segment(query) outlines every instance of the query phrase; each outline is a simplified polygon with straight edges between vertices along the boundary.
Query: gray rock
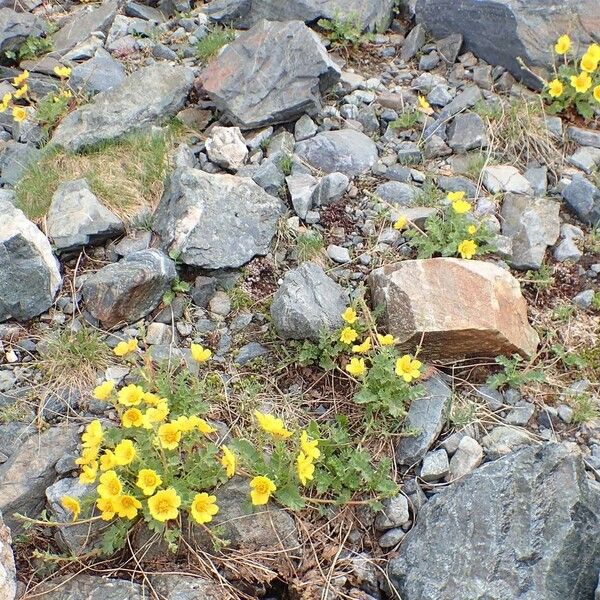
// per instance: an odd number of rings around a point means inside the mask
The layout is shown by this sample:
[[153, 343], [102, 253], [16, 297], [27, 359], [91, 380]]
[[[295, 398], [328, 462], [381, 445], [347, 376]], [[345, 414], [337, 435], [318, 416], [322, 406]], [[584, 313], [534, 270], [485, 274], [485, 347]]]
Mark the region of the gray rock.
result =
[[209, 174], [193, 168], [180, 168], [173, 173], [154, 216], [153, 229], [159, 236], [166, 251], [179, 253], [180, 259], [186, 264], [208, 269], [235, 268], [240, 267], [257, 255], [264, 255], [268, 252], [270, 243], [276, 232], [278, 218], [283, 212], [283, 206], [280, 200], [267, 193], [250, 179], [227, 174]]
[[397, 150], [398, 162], [403, 165], [414, 164], [420, 163], [422, 160], [422, 154], [418, 145], [413, 142], [402, 142], [397, 145]]
[[305, 262], [297, 268], [287, 272], [280, 287], [275, 294], [271, 307], [271, 315], [278, 334], [285, 339], [307, 339], [318, 340], [321, 330], [330, 330], [340, 326], [343, 322], [341, 316], [348, 303], [348, 294], [340, 286], [327, 276], [321, 267], [313, 263]]
[[[98, 94], [91, 102], [77, 109], [65, 117], [56, 129], [51, 140], [51, 145], [63, 147], [67, 150], [76, 152], [87, 146], [114, 139], [127, 134], [144, 129], [159, 120], [164, 120], [174, 115], [182, 108], [193, 81], [193, 70], [182, 66], [174, 66], [164, 63], [157, 63], [151, 66], [141, 68], [123, 80], [119, 86]], [[145, 91], [140, 96], [140, 90]]]
[[209, 579], [181, 574], [170, 573], [168, 574], [158, 574], [150, 576], [150, 580], [153, 590], [161, 597], [171, 600], [224, 600], [224, 591], [222, 586]]
[[573, 409], [569, 406], [564, 404], [559, 405], [557, 410], [559, 418], [565, 423], [570, 424], [573, 419], [574, 413]]
[[442, 448], [428, 453], [424, 457], [420, 472], [421, 479], [426, 482], [436, 482], [443, 478], [448, 474], [449, 468], [449, 464], [448, 455], [445, 449]]
[[226, 292], [222, 291], [217, 291], [213, 296], [210, 301], [208, 306], [210, 313], [216, 316], [222, 317], [226, 317], [231, 311], [232, 304], [229, 296]]
[[210, 300], [213, 296], [216, 290], [217, 279], [213, 277], [199, 276], [195, 280], [193, 289], [192, 289], [191, 294], [193, 302], [199, 307], [206, 308]]
[[526, 170], [523, 175], [529, 182], [535, 196], [540, 197], [545, 196], [547, 191], [547, 175], [548, 171], [546, 166], [541, 167], [531, 167]]
[[396, 447], [396, 461], [401, 465], [413, 465], [421, 460], [438, 437], [446, 420], [448, 407], [452, 394], [451, 390], [439, 376], [434, 376], [422, 382], [426, 391], [425, 396], [412, 402], [406, 417], [406, 426], [413, 434], [401, 437]]
[[337, 263], [343, 264], [351, 262], [351, 257], [348, 249], [347, 248], [332, 244], [330, 244], [327, 248], [326, 252], [330, 259]]
[[0, 467], [0, 509], [4, 515], [6, 524], [10, 527], [13, 534], [21, 531], [22, 523], [12, 516], [16, 512], [32, 517], [37, 517], [43, 508], [45, 501], [45, 489], [56, 480], [55, 464], [64, 455], [74, 450], [78, 439], [77, 426], [71, 425], [64, 426], [60, 425], [47, 430], [40, 434], [30, 437], [16, 448], [9, 459]]
[[439, 54], [435, 51], [433, 51], [428, 54], [422, 55], [419, 61], [419, 70], [424, 71], [431, 71], [439, 64], [440, 60]]
[[[576, 48], [583, 48], [596, 38], [595, 34], [599, 30], [597, 5], [595, 0], [493, 0], [486, 2], [467, 0], [457, 3], [452, 0], [417, 0], [415, 9], [417, 22], [422, 24], [436, 38], [452, 34], [461, 34], [464, 39], [464, 49], [471, 51], [491, 65], [501, 65], [506, 68], [516, 77], [535, 87], [540, 87], [539, 81], [522, 69], [517, 59], [521, 58], [528, 67], [552, 67], [554, 63], [553, 47], [558, 36], [567, 31], [571, 34]], [[574, 21], [581, 25], [575, 29], [569, 27]]]
[[[417, 524], [406, 536], [396, 558], [390, 561], [388, 573], [397, 592], [405, 600], [422, 600], [429, 597], [438, 600], [504, 600], [508, 598], [526, 598], [530, 600], [571, 600], [591, 598], [596, 587], [600, 558], [598, 504], [600, 500], [598, 487], [588, 482], [580, 456], [557, 444], [548, 444], [541, 447], [526, 449], [500, 460], [485, 465], [455, 484], [439, 492], [420, 512]], [[461, 560], [447, 560], [450, 555]]]
[[49, 241], [35, 225], [24, 216], [23, 212], [5, 200], [0, 200], [0, 322], [13, 318], [19, 320], [27, 320], [42, 313], [50, 307], [62, 283], [58, 263], [52, 253]]
[[335, 202], [343, 196], [348, 188], [350, 181], [346, 174], [333, 172], [327, 175], [321, 179], [315, 188], [312, 194], [312, 207], [326, 206]]
[[556, 243], [560, 233], [560, 203], [543, 198], [533, 198], [528, 196], [513, 194], [506, 194], [502, 206], [502, 234], [512, 239], [512, 253], [509, 262], [514, 268], [526, 270], [531, 269], [539, 269], [542, 265], [547, 247]]
[[[285, 183], [285, 177], [277, 160], [267, 159], [255, 168], [250, 175], [255, 182], [268, 193], [274, 196], [278, 196]], [[249, 167], [243, 167], [236, 173], [240, 176], [246, 176], [245, 170]]]
[[463, 154], [470, 150], [483, 148], [487, 147], [488, 142], [487, 137], [487, 128], [481, 117], [475, 113], [461, 113], [455, 117], [448, 130], [448, 144], [454, 151]]
[[118, 242], [114, 247], [117, 254], [123, 257], [135, 252], [148, 249], [150, 245], [152, 234], [150, 231], [144, 230], [134, 230]]
[[285, 180], [290, 194], [293, 207], [297, 215], [302, 219], [306, 219], [308, 211], [312, 208], [313, 198], [313, 193], [318, 182], [316, 178], [308, 174], [289, 175]]
[[36, 593], [42, 593], [45, 600], [148, 600], [148, 594], [141, 585], [130, 581], [115, 579], [109, 579], [102, 577], [83, 574], [79, 574], [75, 576], [68, 576], [63, 579], [59, 578], [42, 584], [36, 589]]
[[341, 73], [338, 67], [329, 57], [318, 36], [300, 21], [289, 21], [280, 23], [263, 20], [256, 24], [251, 30], [240, 35], [219, 54], [201, 74], [200, 79], [204, 89], [216, 105], [234, 124], [248, 130], [270, 124], [287, 122], [304, 113], [314, 114], [322, 108], [321, 94], [338, 81]]
[[375, 195], [385, 202], [399, 206], [411, 206], [414, 202], [418, 193], [418, 189], [414, 186], [409, 184], [396, 181], [391, 181], [379, 185], [375, 190]]
[[145, 339], [146, 343], [150, 345], [168, 345], [176, 342], [176, 333], [174, 336], [174, 331], [172, 326], [168, 324], [160, 322], [153, 322], [148, 324]]
[[377, 530], [382, 531], [401, 526], [408, 522], [410, 518], [409, 507], [407, 498], [402, 494], [400, 494], [384, 501], [382, 510], [377, 516], [375, 520], [375, 526]]
[[491, 90], [493, 85], [492, 71], [492, 67], [488, 65], [481, 65], [473, 67], [473, 80], [481, 89]]
[[444, 60], [450, 64], [455, 63], [463, 44], [463, 38], [461, 34], [451, 34], [437, 41], [436, 44], [438, 51]]
[[426, 32], [424, 26], [417, 24], [410, 32], [406, 38], [402, 47], [400, 55], [403, 61], [407, 62], [416, 56], [416, 55], [425, 43], [426, 37]]
[[573, 298], [573, 303], [577, 306], [582, 309], [587, 309], [591, 306], [595, 296], [595, 290], [591, 289], [582, 291]]
[[431, 105], [438, 106], [442, 107], [447, 105], [453, 99], [453, 95], [450, 91], [447, 86], [442, 84], [443, 85], [436, 85], [427, 95], [427, 99]]
[[447, 481], [455, 481], [465, 476], [475, 469], [481, 464], [483, 457], [483, 449], [475, 439], [465, 434], [460, 441], [457, 448], [450, 461]]
[[580, 147], [571, 156], [567, 157], [567, 162], [589, 174], [591, 174], [600, 164], [600, 148], [588, 147]]
[[23, 176], [31, 166], [38, 162], [41, 155], [41, 151], [31, 144], [18, 142], [10, 140], [0, 147], [0, 178], [2, 183], [16, 186]]
[[563, 238], [555, 248], [553, 254], [556, 261], [563, 262], [571, 262], [576, 263], [583, 257], [583, 253], [577, 245], [573, 238]]
[[566, 186], [562, 192], [563, 198], [570, 209], [582, 222], [590, 225], [594, 225], [600, 221], [600, 190], [583, 176], [579, 175], [574, 175], [570, 184]]
[[582, 146], [588, 146], [598, 148], [600, 148], [600, 135], [597, 131], [580, 128], [573, 126], [569, 126], [567, 129], [567, 138]]
[[437, 180], [437, 185], [443, 190], [447, 192], [461, 191], [465, 192], [466, 196], [470, 198], [475, 198], [477, 195], [477, 186], [467, 178], [458, 176], [455, 177], [439, 176]]
[[491, 193], [510, 192], [518, 194], [531, 194], [532, 190], [528, 180], [520, 173], [516, 167], [509, 165], [492, 165], [486, 167], [482, 170], [483, 180], [483, 184]]
[[378, 543], [381, 547], [385, 549], [394, 547], [402, 541], [406, 534], [402, 528], [395, 528], [387, 531], [379, 538]]
[[476, 86], [468, 86], [460, 93], [455, 96], [454, 99], [441, 110], [436, 120], [436, 125], [437, 125], [459, 113], [464, 111], [468, 108], [473, 107], [478, 101], [482, 99], [482, 95], [480, 89]]
[[295, 151], [299, 158], [306, 161], [312, 167], [325, 173], [341, 172], [349, 177], [364, 174], [374, 165], [378, 158], [378, 152], [375, 143], [363, 133], [352, 129], [339, 130], [322, 132], [314, 137], [296, 144]]
[[29, 36], [38, 37], [43, 33], [42, 23], [38, 18], [28, 12], [17, 12], [12, 9], [15, 3], [11, 2], [9, 7], [0, 8], [0, 53], [4, 59], [5, 52], [17, 50]]
[[534, 405], [528, 402], [523, 401], [516, 404], [509, 412], [504, 419], [507, 424], [518, 426], [525, 426], [531, 419], [535, 411]]
[[215, 127], [211, 129], [210, 134], [205, 143], [207, 154], [211, 161], [228, 170], [237, 170], [243, 165], [248, 155], [248, 150], [244, 139], [239, 128], [235, 127]]
[[313, 120], [307, 115], [302, 115], [295, 125], [294, 130], [294, 136], [296, 141], [302, 141], [309, 138], [313, 136], [317, 133], [317, 126]]
[[166, 19], [165, 14], [160, 10], [152, 6], [148, 6], [131, 0], [126, 2], [124, 7], [124, 11], [127, 16], [140, 18], [158, 23], [163, 23]]
[[432, 135], [427, 138], [424, 147], [424, 155], [428, 158], [437, 158], [441, 157], [448, 156], [452, 153], [452, 149], [446, 144], [442, 138], [437, 135]]
[[12, 543], [10, 529], [6, 527], [0, 512], [0, 597], [9, 600], [13, 600], [16, 598], [17, 588], [16, 571], [11, 543]]
[[117, 263], [109, 264], [87, 278], [82, 289], [83, 298], [90, 313], [109, 329], [120, 323], [132, 323], [145, 316], [157, 307], [177, 275], [174, 262], [167, 256], [157, 249], [151, 249], [132, 253]]
[[494, 460], [511, 453], [520, 448], [533, 444], [533, 440], [527, 432], [523, 430], [505, 426], [498, 426], [491, 430], [482, 440], [482, 444], [485, 450], [487, 458]]
[[84, 62], [75, 65], [72, 69], [70, 80], [70, 84], [77, 88], [81, 88], [87, 92], [93, 94], [106, 91], [112, 88], [118, 87], [126, 79], [126, 72], [124, 67], [121, 62], [112, 57], [111, 54], [102, 48], [98, 48], [92, 58]]
[[493, 411], [496, 411], [502, 408], [503, 404], [503, 398], [501, 393], [496, 390], [485, 385], [480, 385], [475, 388], [475, 393], [485, 401], [489, 409]]
[[60, 252], [68, 252], [89, 245], [98, 244], [108, 239], [121, 235], [124, 231], [124, 224], [117, 216], [101, 204], [91, 190], [85, 179], [79, 179], [61, 183], [53, 196], [47, 217], [47, 226], [48, 234], [54, 245]]
[[250, 342], [241, 347], [235, 360], [236, 364], [242, 366], [255, 359], [269, 354], [269, 350], [264, 346], [256, 342]]
[[119, 4], [117, 0], [109, 0], [100, 5], [92, 7], [83, 6], [71, 16], [63, 27], [52, 35], [53, 50], [63, 55], [79, 44], [85, 41], [95, 32], [107, 33], [116, 15]]

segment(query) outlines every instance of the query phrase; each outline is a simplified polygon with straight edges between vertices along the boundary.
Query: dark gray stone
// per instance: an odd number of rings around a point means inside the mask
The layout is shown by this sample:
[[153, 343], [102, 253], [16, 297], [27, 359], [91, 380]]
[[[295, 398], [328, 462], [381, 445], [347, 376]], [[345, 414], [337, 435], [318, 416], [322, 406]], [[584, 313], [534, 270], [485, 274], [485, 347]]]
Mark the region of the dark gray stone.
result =
[[440, 55], [447, 63], [451, 64], [455, 63], [458, 56], [461, 50], [463, 42], [463, 38], [461, 34], [457, 33], [456, 34], [452, 34], [437, 41], [436, 44]]
[[397, 146], [397, 150], [398, 162], [403, 165], [417, 164], [422, 161], [422, 154], [418, 145], [414, 142], [406, 141], [408, 142], [400, 142]]
[[384, 501], [382, 510], [377, 516], [375, 520], [375, 528], [380, 531], [384, 531], [401, 526], [408, 522], [410, 518], [409, 507], [408, 501], [405, 495], [401, 494]]
[[407, 62], [416, 56], [416, 55], [423, 46], [425, 42], [426, 36], [425, 28], [418, 23], [410, 32], [407, 36], [402, 47], [400, 55], [403, 61]]
[[270, 311], [276, 329], [279, 335], [286, 339], [307, 339], [318, 340], [321, 331], [333, 329], [342, 325], [343, 321], [341, 316], [348, 303], [348, 294], [344, 289], [327, 276], [321, 267], [313, 263], [306, 262], [295, 269], [287, 272], [280, 287], [274, 296]]
[[327, 175], [320, 180], [312, 194], [312, 207], [326, 206], [335, 202], [341, 198], [345, 193], [349, 185], [350, 180], [345, 174], [333, 172]]
[[216, 105], [234, 124], [248, 130], [271, 124], [288, 122], [305, 113], [314, 114], [322, 108], [321, 94], [337, 82], [341, 72], [337, 66], [329, 57], [326, 50], [316, 34], [300, 21], [291, 21], [280, 23], [263, 20], [228, 45], [208, 66], [199, 77], [203, 88]]
[[477, 186], [467, 178], [458, 176], [454, 177], [443, 176], [439, 176], [437, 182], [438, 186], [443, 190], [447, 192], [452, 192], [461, 191], [465, 192], [466, 196], [470, 198], [475, 198], [477, 195]]
[[600, 190], [583, 176], [579, 175], [574, 175], [570, 184], [566, 186], [562, 193], [563, 198], [570, 209], [582, 222], [590, 225], [594, 225], [600, 222]]
[[465, 153], [470, 150], [483, 148], [487, 147], [488, 142], [487, 137], [487, 128], [482, 118], [477, 113], [461, 113], [456, 116], [448, 129], [448, 145], [457, 153]]
[[396, 181], [389, 181], [378, 186], [375, 190], [375, 195], [382, 199], [383, 201], [394, 205], [403, 206], [409, 206], [413, 205], [418, 193], [418, 188], [409, 184]]
[[61, 285], [61, 277], [58, 263], [52, 253], [49, 241], [35, 225], [26, 218], [22, 211], [4, 200], [0, 200], [0, 322], [13, 318], [19, 320], [28, 320], [47, 310], [51, 305]]
[[93, 94], [111, 89], [117, 87], [123, 82], [126, 77], [126, 72], [121, 62], [113, 58], [107, 51], [102, 48], [98, 48], [93, 58], [84, 62], [78, 64], [73, 67], [70, 80], [70, 84], [77, 88], [81, 88], [88, 92]]
[[417, 524], [407, 535], [396, 557], [390, 561], [388, 573], [397, 592], [405, 600], [422, 600], [429, 597], [438, 600], [505, 600], [512, 597], [533, 600], [579, 600], [592, 597], [596, 588], [600, 563], [600, 526], [598, 512], [600, 497], [598, 486], [587, 479], [582, 458], [556, 443], [523, 450], [503, 459], [484, 465], [457, 483], [439, 492], [421, 509]]
[[102, 577], [83, 574], [79, 574], [75, 576], [68, 576], [63, 579], [57, 578], [36, 588], [37, 592], [43, 594], [43, 600], [148, 600], [148, 595], [142, 585], [130, 581], [115, 579], [109, 579]]
[[150, 580], [153, 590], [161, 597], [170, 600], [224, 600], [224, 591], [222, 586], [209, 579], [174, 573], [168, 574], [158, 574], [150, 576]]
[[494, 460], [511, 453], [525, 446], [531, 445], [535, 442], [528, 433], [522, 429], [518, 429], [505, 426], [499, 426], [494, 428], [481, 440], [488, 459]]
[[146, 20], [161, 23], [166, 20], [166, 16], [160, 9], [130, 0], [124, 5], [124, 11], [127, 16], [140, 18]]
[[302, 219], [306, 219], [308, 211], [312, 208], [313, 197], [312, 196], [318, 181], [316, 178], [308, 174], [289, 175], [285, 180], [288, 188], [294, 212]]
[[567, 138], [582, 146], [589, 146], [597, 148], [600, 148], [600, 133], [596, 131], [580, 128], [573, 126], [569, 126], [567, 129]]
[[0, 62], [5, 62], [5, 52], [17, 50], [29, 36], [38, 37], [42, 34], [43, 30], [41, 21], [36, 17], [28, 12], [16, 12], [13, 8], [15, 3], [11, 1], [9, 7], [0, 8], [0, 54], [2, 58]]
[[19, 182], [30, 166], [34, 165], [39, 159], [42, 153], [33, 144], [21, 143], [12, 140], [8, 140], [0, 149], [0, 178], [2, 183], [14, 186]]
[[121, 323], [132, 323], [145, 316], [157, 307], [177, 275], [174, 262], [167, 256], [157, 249], [152, 249], [132, 253], [117, 263], [107, 265], [86, 279], [82, 289], [83, 297], [89, 312], [103, 323], [105, 327], [111, 328]]
[[235, 360], [236, 364], [242, 366], [255, 359], [269, 354], [269, 350], [264, 346], [257, 342], [250, 342], [241, 347]]
[[185, 167], [174, 171], [154, 216], [153, 229], [161, 238], [163, 247], [169, 252], [178, 252], [182, 261], [186, 264], [208, 269], [233, 268], [240, 267], [257, 255], [265, 255], [276, 232], [278, 218], [285, 208], [279, 199], [267, 193], [250, 179], [227, 174], [209, 174], [193, 168]]

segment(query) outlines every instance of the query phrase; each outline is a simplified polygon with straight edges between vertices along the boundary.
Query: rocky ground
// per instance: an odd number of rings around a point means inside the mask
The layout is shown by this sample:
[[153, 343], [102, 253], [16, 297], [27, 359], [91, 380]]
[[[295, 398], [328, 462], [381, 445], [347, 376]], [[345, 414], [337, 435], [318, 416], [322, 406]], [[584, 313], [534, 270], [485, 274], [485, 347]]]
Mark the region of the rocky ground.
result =
[[[460, 600], [590, 600], [599, 598], [600, 546], [600, 132], [595, 121], [547, 114], [533, 76], [522, 72], [514, 50], [537, 71], [549, 60], [541, 50], [569, 28], [572, 10], [587, 10], [579, 41], [600, 28], [600, 15], [594, 3], [561, 3], [555, 12], [498, 0], [489, 14], [466, 1], [460, 9], [440, 0], [421, 0], [413, 7], [388, 0], [341, 2], [218, 0], [191, 6], [188, 0], [45, 4], [35, 0], [0, 3], [0, 94], [15, 94], [14, 79], [28, 71], [23, 120], [9, 110], [0, 113], [0, 506], [0, 597], [107, 600], [153, 598], [184, 600], [234, 598]], [[173, 553], [138, 529], [121, 550], [97, 556], [97, 524], [71, 526], [59, 499], [84, 494], [76, 462], [82, 428], [93, 419], [115, 420], [115, 412], [90, 394], [105, 379], [120, 384], [138, 381], [134, 364], [115, 357], [114, 347], [135, 338], [148, 366], [175, 378], [187, 364], [201, 388], [182, 378], [182, 389], [201, 395], [222, 438], [249, 430], [253, 409], [274, 413], [292, 427], [331, 423], [342, 414], [349, 423], [346, 446], [364, 448], [400, 487], [380, 504], [360, 489], [340, 502], [309, 489], [307, 506], [292, 512], [271, 501], [266, 511], [251, 511], [244, 481], [234, 477], [215, 491], [220, 507], [218, 524], [231, 545], [217, 549], [199, 535]], [[359, 383], [340, 365], [330, 371], [307, 359], [323, 331], [338, 329], [348, 303], [375, 310], [381, 332], [395, 336], [400, 350], [422, 359], [424, 395], [411, 404], [406, 415], [372, 414], [352, 400]], [[447, 194], [458, 192], [473, 205], [472, 219], [489, 230], [494, 251], [483, 256], [419, 258], [400, 219], [421, 230], [430, 215], [450, 210]], [[190, 356], [191, 342], [211, 349], [214, 358], [199, 369]], [[43, 97], [68, 91], [59, 116], [50, 117]]]

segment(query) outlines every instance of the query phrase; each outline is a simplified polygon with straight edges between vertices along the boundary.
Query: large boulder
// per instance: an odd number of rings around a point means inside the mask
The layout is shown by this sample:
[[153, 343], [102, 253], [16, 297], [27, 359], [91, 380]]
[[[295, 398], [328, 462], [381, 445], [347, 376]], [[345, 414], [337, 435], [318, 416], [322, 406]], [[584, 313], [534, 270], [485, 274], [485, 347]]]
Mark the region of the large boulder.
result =
[[444, 359], [474, 356], [493, 356], [517, 353], [527, 356], [534, 354], [539, 341], [538, 335], [528, 323], [526, 302], [521, 293], [519, 283], [508, 271], [488, 262], [450, 258], [434, 258], [422, 260], [408, 260], [374, 270], [369, 279], [373, 305], [383, 309], [381, 323], [384, 329], [396, 336], [402, 348], [412, 352], [420, 344], [424, 356], [431, 359]]
[[470, 50], [490, 64], [504, 66], [517, 77], [534, 86], [540, 86], [539, 81], [522, 69], [517, 59], [521, 58], [529, 66], [551, 67], [554, 63], [553, 47], [560, 34], [569, 33], [574, 41], [575, 47], [583, 48], [593, 40], [600, 41], [600, 9], [597, 0], [485, 0], [417, 0], [415, 11], [417, 23], [422, 23], [434, 37], [439, 38], [458, 33], [463, 36], [465, 50]]
[[8, 7], [0, 8], [0, 63], [5, 59], [5, 53], [18, 49], [25, 40], [31, 36], [36, 37], [40, 36], [43, 31], [40, 20], [33, 15], [27, 12], [18, 12], [12, 10], [13, 2], [11, 2], [11, 8]]
[[55, 296], [61, 285], [61, 277], [58, 263], [53, 255], [49, 241], [37, 227], [25, 217], [22, 211], [6, 200], [0, 200], [0, 322], [13, 318], [19, 320], [28, 320], [47, 310], [52, 304]]
[[186, 264], [208, 269], [233, 268], [240, 267], [257, 255], [265, 255], [276, 232], [278, 219], [285, 209], [279, 199], [268, 194], [250, 179], [227, 174], [211, 174], [188, 167], [175, 170], [172, 176], [154, 216], [153, 229], [160, 236], [165, 251], [178, 253], [181, 260]]
[[390, 23], [395, 0], [290, 0], [286, 3], [279, 0], [214, 0], [203, 9], [212, 19], [221, 22], [231, 22], [240, 27], [250, 27], [262, 18], [274, 21], [283, 21], [296, 19], [309, 23], [316, 21], [321, 18], [345, 21], [355, 24], [363, 30], [376, 31], [385, 31]]
[[271, 306], [271, 314], [275, 328], [280, 336], [286, 339], [307, 339], [318, 340], [321, 332], [333, 329], [343, 324], [341, 316], [348, 304], [348, 295], [345, 290], [325, 274], [323, 270], [319, 265], [309, 262], [305, 262], [295, 269], [287, 272], [280, 287], [275, 294]]
[[236, 125], [248, 130], [270, 124], [289, 122], [305, 113], [316, 114], [322, 107], [322, 94], [339, 80], [341, 71], [329, 57], [325, 48], [316, 34], [300, 21], [274, 22], [262, 20], [226, 47], [221, 53], [200, 75], [201, 84], [219, 110]]
[[59, 146], [69, 151], [76, 152], [87, 146], [114, 139], [145, 128], [158, 121], [162, 121], [174, 115], [182, 108], [193, 83], [193, 69], [181, 66], [175, 66], [165, 63], [158, 63], [137, 70], [118, 86], [98, 94], [91, 103], [85, 105], [66, 116], [56, 129], [51, 140], [51, 146]]
[[375, 163], [378, 158], [377, 146], [368, 136], [354, 129], [339, 130], [322, 132], [314, 137], [297, 143], [294, 150], [297, 155], [315, 169], [319, 170], [327, 174], [335, 172], [340, 172], [350, 177], [366, 173]]
[[82, 288], [83, 297], [90, 313], [102, 322], [105, 327], [110, 328], [123, 323], [132, 323], [145, 316], [157, 307], [177, 276], [174, 261], [157, 249], [135, 251], [118, 262], [107, 265], [86, 279]]
[[548, 444], [522, 450], [481, 467], [460, 481], [440, 491], [420, 510], [417, 524], [407, 535], [399, 549], [398, 556], [390, 561], [388, 573], [394, 587], [403, 600], [505, 600], [510, 598], [526, 600], [580, 600], [593, 598], [600, 567], [600, 488], [587, 479], [581, 457], [559, 444]]

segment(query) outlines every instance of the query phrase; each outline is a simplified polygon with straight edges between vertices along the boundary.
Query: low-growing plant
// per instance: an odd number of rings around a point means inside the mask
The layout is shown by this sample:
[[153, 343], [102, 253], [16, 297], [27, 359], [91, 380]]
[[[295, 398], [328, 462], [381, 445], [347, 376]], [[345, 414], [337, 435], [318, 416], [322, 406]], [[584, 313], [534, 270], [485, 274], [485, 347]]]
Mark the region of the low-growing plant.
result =
[[554, 67], [554, 78], [545, 83], [544, 96], [549, 103], [549, 111], [553, 113], [559, 113], [572, 107], [586, 120], [592, 119], [596, 110], [600, 107], [600, 44], [592, 43], [580, 58], [574, 53], [572, 43], [568, 35], [561, 35], [554, 46], [554, 50], [561, 64]]
[[451, 204], [440, 212], [427, 218], [422, 230], [401, 215], [394, 224], [394, 228], [401, 230], [411, 246], [416, 249], [418, 258], [430, 258], [436, 255], [446, 256], [459, 256], [464, 259], [469, 259], [495, 251], [493, 243], [494, 236], [485, 225], [471, 215], [472, 205], [464, 199], [464, 192], [451, 192], [446, 196]]
[[578, 424], [591, 421], [600, 417], [600, 409], [597, 402], [594, 399], [590, 393], [582, 393], [576, 395], [570, 399], [570, 403], [573, 409], [572, 423]]
[[401, 113], [395, 120], [390, 123], [390, 126], [395, 129], [402, 129], [400, 130], [410, 129], [414, 128], [421, 120], [421, 114], [418, 110], [414, 109], [408, 109]]
[[190, 291], [191, 287], [190, 283], [183, 281], [178, 278], [171, 284], [171, 288], [163, 295], [163, 302], [167, 305], [171, 304], [175, 298], [177, 293], [186, 293]]
[[368, 41], [371, 37], [367, 34], [363, 34], [358, 18], [355, 14], [350, 14], [344, 18], [340, 14], [336, 14], [332, 20], [323, 18], [318, 20], [317, 23], [325, 32], [333, 46], [345, 48], [350, 46], [355, 47], [364, 42]]
[[51, 51], [53, 47], [52, 39], [48, 37], [41, 37], [29, 36], [19, 47], [17, 50], [10, 50], [5, 52], [6, 57], [17, 62], [34, 59]]
[[493, 389], [497, 389], [506, 387], [514, 389], [518, 389], [529, 383], [545, 381], [545, 375], [541, 368], [524, 364], [524, 358], [518, 354], [513, 354], [512, 357], [498, 356], [495, 360], [497, 364], [504, 368], [503, 370], [489, 377], [486, 384]]
[[595, 292], [593, 297], [592, 299], [591, 306], [593, 310], [600, 311], [600, 292]]
[[546, 292], [554, 286], [555, 282], [554, 272], [552, 267], [546, 263], [543, 263], [538, 270], [530, 270], [525, 273], [522, 279], [523, 281], [532, 285], [540, 292]]
[[279, 160], [279, 166], [283, 174], [287, 176], [291, 175], [293, 166], [293, 156], [288, 153], [283, 153]]
[[299, 234], [296, 239], [295, 246], [295, 255], [299, 263], [310, 260], [319, 255], [324, 247], [324, 239], [318, 231], [310, 229]]
[[231, 28], [227, 28], [216, 26], [204, 37], [197, 42], [196, 47], [196, 54], [199, 59], [203, 61], [206, 61], [215, 56], [220, 50], [224, 46], [228, 44], [235, 39], [235, 30]]

